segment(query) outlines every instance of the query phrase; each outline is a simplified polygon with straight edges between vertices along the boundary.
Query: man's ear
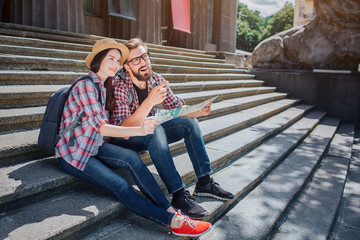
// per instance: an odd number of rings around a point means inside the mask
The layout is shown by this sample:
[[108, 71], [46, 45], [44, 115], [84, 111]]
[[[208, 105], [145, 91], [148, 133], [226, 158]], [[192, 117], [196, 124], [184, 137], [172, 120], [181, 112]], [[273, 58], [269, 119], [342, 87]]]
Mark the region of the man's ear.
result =
[[129, 74], [131, 78], [131, 79], [136, 78], [133, 74], [133, 73], [129, 65], [128, 64], [124, 64], [124, 68], [126, 69]]

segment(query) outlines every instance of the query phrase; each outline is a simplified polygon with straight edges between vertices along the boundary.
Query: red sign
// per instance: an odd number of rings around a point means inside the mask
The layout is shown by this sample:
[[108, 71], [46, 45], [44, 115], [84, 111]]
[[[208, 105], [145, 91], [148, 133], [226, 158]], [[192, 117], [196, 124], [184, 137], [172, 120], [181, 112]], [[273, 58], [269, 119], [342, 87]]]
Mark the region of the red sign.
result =
[[190, 26], [190, 0], [171, 0], [172, 11], [173, 25], [173, 29], [189, 33], [191, 33]]

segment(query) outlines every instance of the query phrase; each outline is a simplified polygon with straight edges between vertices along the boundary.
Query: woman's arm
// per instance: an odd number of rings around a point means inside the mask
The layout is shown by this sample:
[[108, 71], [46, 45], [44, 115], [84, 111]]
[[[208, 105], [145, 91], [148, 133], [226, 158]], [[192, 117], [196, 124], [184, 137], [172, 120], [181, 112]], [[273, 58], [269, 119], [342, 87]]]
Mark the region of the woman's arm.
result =
[[102, 125], [100, 129], [100, 133], [102, 136], [117, 137], [122, 137], [124, 138], [132, 136], [144, 136], [149, 134], [153, 134], [154, 131], [157, 125], [157, 121], [153, 118], [146, 118], [146, 119], [141, 127], [125, 127], [108, 124], [106, 123]]

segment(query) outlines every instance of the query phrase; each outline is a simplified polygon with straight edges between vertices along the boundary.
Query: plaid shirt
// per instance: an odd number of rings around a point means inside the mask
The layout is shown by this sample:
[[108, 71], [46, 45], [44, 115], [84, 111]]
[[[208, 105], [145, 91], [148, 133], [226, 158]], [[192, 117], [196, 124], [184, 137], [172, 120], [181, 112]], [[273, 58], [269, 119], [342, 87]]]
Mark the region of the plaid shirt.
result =
[[108, 121], [105, 111], [104, 106], [106, 95], [106, 90], [102, 82], [94, 72], [90, 72], [89, 76], [93, 79], [94, 83], [99, 85], [99, 89], [101, 89], [101, 93], [102, 103], [99, 102], [97, 89], [94, 84], [87, 80], [79, 81], [73, 88], [64, 106], [64, 110], [60, 126], [60, 131], [66, 127], [76, 119], [81, 114], [82, 110], [86, 115], [82, 120], [82, 124], [74, 129], [74, 134], [75, 138], [73, 147], [69, 143], [71, 130], [63, 136], [58, 143], [55, 150], [56, 151], [56, 155], [61, 157], [71, 165], [80, 170], [84, 170], [87, 162], [94, 150], [95, 144], [98, 145], [102, 143], [96, 144], [96, 138], [99, 138], [99, 130], [102, 125]]
[[[116, 102], [116, 107], [114, 111], [110, 115], [110, 120], [111, 124], [120, 126], [123, 121], [127, 118], [131, 116], [139, 107], [139, 101], [137, 93], [133, 85], [133, 83], [128, 72], [120, 74], [121, 76], [118, 75], [113, 81], [114, 91]], [[182, 107], [185, 103], [182, 99], [174, 95], [168, 85], [166, 85], [167, 89], [167, 95], [162, 103], [163, 109], [170, 109]], [[152, 89], [166, 80], [160, 75], [154, 72], [152, 78], [147, 81], [148, 91], [150, 93]], [[149, 116], [154, 116], [156, 110], [152, 109], [149, 114]]]

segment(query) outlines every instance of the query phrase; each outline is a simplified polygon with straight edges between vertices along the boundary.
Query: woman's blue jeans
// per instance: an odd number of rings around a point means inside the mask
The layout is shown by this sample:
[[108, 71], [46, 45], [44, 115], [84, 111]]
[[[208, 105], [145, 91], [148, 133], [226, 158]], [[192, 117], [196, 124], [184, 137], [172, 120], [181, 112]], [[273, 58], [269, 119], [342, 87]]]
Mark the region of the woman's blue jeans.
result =
[[[61, 158], [57, 159], [59, 166], [63, 171], [87, 182], [109, 191], [126, 207], [137, 214], [143, 217], [165, 225], [170, 226], [171, 221], [174, 214], [170, 213], [166, 211], [171, 205], [146, 166], [139, 157], [137, 153], [131, 150], [108, 143], [104, 143], [99, 149], [98, 153], [95, 157], [91, 157], [87, 163], [84, 171], [79, 170], [69, 164]], [[135, 182], [141, 191], [148, 199], [146, 199], [135, 192], [125, 179], [109, 168], [121, 168], [129, 170]]]
[[127, 140], [120, 138], [115, 138], [111, 142], [122, 147], [128, 148], [138, 152], [148, 150], [154, 164], [162, 180], [165, 184], [170, 194], [173, 193], [182, 188], [185, 187], [180, 175], [176, 169], [169, 147], [169, 144], [184, 139], [187, 150], [195, 172], [198, 178], [211, 173], [212, 171], [209, 158], [207, 154], [199, 125], [196, 118], [180, 117], [163, 123], [156, 128], [154, 134], [145, 136], [136, 137], [132, 137]]

